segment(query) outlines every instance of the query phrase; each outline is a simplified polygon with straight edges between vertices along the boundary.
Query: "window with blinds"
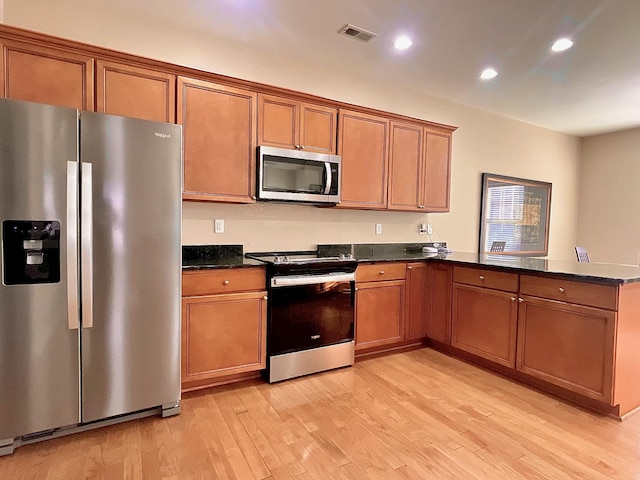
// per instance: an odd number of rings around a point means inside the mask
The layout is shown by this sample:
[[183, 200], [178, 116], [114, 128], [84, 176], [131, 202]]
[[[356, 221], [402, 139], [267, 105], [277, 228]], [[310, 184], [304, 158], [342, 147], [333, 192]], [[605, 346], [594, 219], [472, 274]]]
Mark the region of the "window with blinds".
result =
[[504, 250], [499, 254], [540, 256], [547, 255], [549, 215], [551, 188], [550, 183], [527, 180], [483, 173], [483, 182], [480, 240], [479, 247], [480, 253], [490, 253], [493, 242], [505, 242]]

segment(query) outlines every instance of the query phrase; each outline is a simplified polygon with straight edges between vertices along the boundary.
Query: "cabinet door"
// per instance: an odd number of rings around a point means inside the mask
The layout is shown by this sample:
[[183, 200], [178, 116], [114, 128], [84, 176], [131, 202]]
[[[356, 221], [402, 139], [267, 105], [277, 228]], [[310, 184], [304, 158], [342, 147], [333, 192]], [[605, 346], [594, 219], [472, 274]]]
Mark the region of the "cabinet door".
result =
[[469, 352], [510, 368], [515, 368], [517, 315], [518, 303], [515, 294], [465, 285], [453, 284], [453, 296], [451, 345], [462, 350]]
[[101, 60], [96, 60], [96, 111], [111, 114], [169, 123], [175, 123], [175, 93], [176, 77], [173, 75], [118, 63]]
[[302, 103], [300, 117], [300, 145], [303, 150], [332, 154], [336, 154], [337, 124], [337, 110], [333, 108], [310, 104]]
[[427, 283], [428, 287], [428, 294], [427, 298], [428, 302], [426, 326], [426, 335], [429, 338], [448, 345], [451, 341], [451, 314], [452, 292], [452, 270], [449, 265], [441, 264], [429, 264], [427, 269], [428, 275]]
[[182, 334], [182, 383], [205, 380], [221, 376], [241, 373], [266, 368], [266, 292], [254, 292], [252, 293], [226, 294], [198, 297], [183, 297]]
[[423, 211], [422, 198], [422, 191], [423, 150], [424, 132], [420, 125], [404, 124], [391, 122], [389, 172], [389, 197], [388, 208], [396, 210], [416, 210]]
[[255, 199], [256, 113], [257, 94], [250, 91], [187, 78], [179, 77], [178, 82], [178, 123], [183, 126], [184, 170], [184, 200], [216, 201], [239, 203], [252, 203]]
[[423, 339], [426, 334], [426, 329], [428, 306], [427, 296], [429, 291], [428, 274], [428, 266], [426, 262], [420, 262], [418, 263], [412, 263], [407, 265], [406, 297], [407, 316], [405, 332], [405, 340], [414, 340]]
[[0, 63], [4, 62], [0, 84], [0, 90], [6, 98], [42, 103], [78, 109], [94, 110], [94, 67], [93, 58], [86, 56], [55, 49], [6, 40], [0, 40], [2, 51]]
[[380, 117], [349, 111], [341, 110], [339, 114], [339, 129], [338, 150], [342, 158], [341, 207], [380, 209], [386, 208], [387, 202], [388, 141], [389, 133], [389, 120]]
[[376, 282], [357, 284], [356, 299], [356, 351], [385, 345], [402, 341], [404, 336], [405, 280], [400, 281]]
[[265, 95], [258, 95], [259, 104], [258, 117], [258, 144], [272, 146], [276, 147], [293, 149], [299, 146], [299, 128], [300, 102], [280, 97]]
[[612, 398], [612, 380], [614, 356], [615, 312], [596, 308], [525, 296], [521, 304], [519, 313], [517, 370], [531, 375], [567, 389], [595, 399], [610, 403]]
[[451, 134], [425, 130], [425, 159], [423, 203], [426, 211], [433, 212], [448, 212], [450, 209], [449, 205], [450, 189], [450, 164], [451, 142]]

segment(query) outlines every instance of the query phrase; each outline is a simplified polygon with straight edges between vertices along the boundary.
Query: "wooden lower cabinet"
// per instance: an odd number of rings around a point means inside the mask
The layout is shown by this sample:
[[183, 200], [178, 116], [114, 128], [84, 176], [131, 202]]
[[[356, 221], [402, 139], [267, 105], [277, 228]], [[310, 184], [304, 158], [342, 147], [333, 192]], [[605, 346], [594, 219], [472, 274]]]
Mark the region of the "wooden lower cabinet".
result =
[[450, 265], [439, 263], [427, 263], [427, 301], [426, 324], [426, 336], [431, 339], [449, 345], [451, 342], [451, 318], [452, 296], [452, 269]]
[[394, 280], [390, 281], [370, 282], [357, 284], [356, 299], [356, 328], [355, 333], [356, 351], [402, 342], [404, 336], [405, 296], [405, 280]]
[[422, 340], [426, 335], [429, 285], [428, 272], [428, 265], [425, 261], [407, 264], [406, 291], [406, 311], [405, 334], [405, 340]]
[[588, 397], [608, 403], [612, 400], [615, 330], [615, 312], [597, 308], [589, 307], [553, 300], [524, 296], [519, 308], [517, 354], [517, 370]]
[[460, 284], [453, 284], [453, 295], [451, 345], [455, 347], [509, 368], [515, 368], [517, 318], [518, 306], [517, 297], [515, 293], [501, 291]]
[[[264, 281], [264, 269], [222, 269], [209, 272], [203, 271], [183, 273], [183, 291], [193, 292], [195, 285], [205, 285], [207, 292], [202, 289], [198, 291], [199, 296], [184, 296], [182, 300], [182, 354], [181, 369], [183, 390], [202, 388], [219, 383], [225, 377], [261, 370], [266, 367], [266, 318], [267, 300], [266, 291], [241, 291], [255, 287], [255, 280], [260, 275]], [[228, 293], [217, 293], [229, 288]], [[260, 288], [265, 288], [265, 282]]]

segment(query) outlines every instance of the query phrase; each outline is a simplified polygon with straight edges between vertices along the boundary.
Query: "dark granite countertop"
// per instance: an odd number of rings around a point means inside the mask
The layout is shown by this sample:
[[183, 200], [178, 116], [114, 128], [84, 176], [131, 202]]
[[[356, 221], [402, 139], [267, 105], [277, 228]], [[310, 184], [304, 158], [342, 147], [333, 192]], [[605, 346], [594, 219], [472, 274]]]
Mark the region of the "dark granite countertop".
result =
[[640, 270], [639, 266], [629, 265], [598, 263], [581, 263], [576, 261], [556, 260], [533, 257], [520, 257], [501, 255], [483, 255], [476, 253], [454, 252], [445, 256], [437, 256], [434, 260], [463, 264], [471, 266], [485, 266], [527, 274], [544, 274], [576, 280], [602, 284], [615, 285], [640, 281]]
[[[602, 284], [615, 285], [640, 281], [640, 267], [628, 265], [597, 263], [581, 263], [574, 261], [553, 260], [536, 257], [522, 257], [503, 255], [483, 255], [476, 253], [459, 252], [441, 253], [422, 253], [422, 245], [434, 245], [426, 244], [353, 244], [319, 245], [318, 250], [321, 255], [326, 256], [351, 253], [358, 261], [365, 262], [396, 261], [414, 261], [418, 260], [441, 261], [480, 267], [485, 266], [516, 273], [533, 274], [542, 274], [582, 281]], [[440, 246], [447, 245], [441, 242]]]
[[[318, 256], [337, 256], [341, 254], [351, 254], [360, 262], [422, 261], [423, 260], [447, 262], [469, 266], [486, 267], [526, 274], [541, 274], [594, 283], [616, 285], [640, 281], [640, 268], [636, 266], [598, 263], [580, 263], [576, 261], [553, 260], [536, 257], [521, 257], [502, 255], [481, 255], [477, 253], [460, 252], [422, 253], [422, 246], [446, 246], [445, 242], [437, 244], [429, 243], [357, 244], [334, 244], [318, 245]], [[211, 269], [262, 266], [261, 262], [244, 257], [243, 245], [200, 245], [200, 246], [183, 246], [183, 270]]]
[[182, 246], [182, 271], [191, 270], [229, 268], [261, 266], [265, 265], [261, 262], [246, 258], [245, 259], [242, 245], [196, 245], [192, 246]]

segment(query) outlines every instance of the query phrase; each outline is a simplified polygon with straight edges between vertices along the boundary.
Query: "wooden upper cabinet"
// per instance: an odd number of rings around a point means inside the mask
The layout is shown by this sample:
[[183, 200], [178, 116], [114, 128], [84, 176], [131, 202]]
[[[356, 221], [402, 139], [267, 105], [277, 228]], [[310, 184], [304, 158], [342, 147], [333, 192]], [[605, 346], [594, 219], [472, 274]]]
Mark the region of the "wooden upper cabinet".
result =
[[184, 165], [184, 187], [183, 200], [216, 201], [238, 203], [252, 203], [255, 199], [256, 117], [257, 109], [257, 94], [251, 91], [183, 77], [178, 77], [177, 120], [183, 127]]
[[450, 179], [451, 157], [451, 132], [439, 132], [425, 128], [425, 164], [423, 185], [424, 185], [422, 204], [427, 212], [448, 212], [450, 209]]
[[94, 63], [92, 57], [61, 50], [1, 39], [2, 54], [0, 58], [2, 73], [0, 80], [0, 90], [4, 97], [8, 98], [86, 110], [94, 110]]
[[390, 152], [389, 195], [388, 208], [395, 210], [417, 210], [422, 211], [424, 207], [422, 199], [423, 190], [422, 186], [424, 165], [424, 129], [421, 125], [406, 124], [391, 122], [390, 133]]
[[336, 154], [337, 126], [337, 109], [323, 106], [305, 103], [301, 103], [300, 114], [300, 143], [301, 149], [331, 154]]
[[96, 63], [96, 111], [106, 113], [168, 123], [175, 123], [175, 91], [176, 79], [175, 75], [155, 71], [119, 63], [106, 61], [98, 59]]
[[391, 122], [390, 159], [389, 199], [388, 208], [395, 210], [409, 210], [429, 212], [444, 212], [449, 211], [450, 168], [450, 155], [451, 133], [432, 130], [417, 124], [410, 124]]
[[334, 154], [336, 150], [337, 110], [333, 108], [310, 104], [287, 98], [260, 94], [258, 98], [259, 105], [258, 122], [258, 144], [283, 148], [304, 150]]
[[371, 209], [385, 209], [387, 205], [387, 185], [389, 132], [390, 121], [383, 117], [375, 116], [347, 110], [340, 110], [339, 118], [338, 152], [342, 159], [341, 202], [339, 206], [344, 207]]

